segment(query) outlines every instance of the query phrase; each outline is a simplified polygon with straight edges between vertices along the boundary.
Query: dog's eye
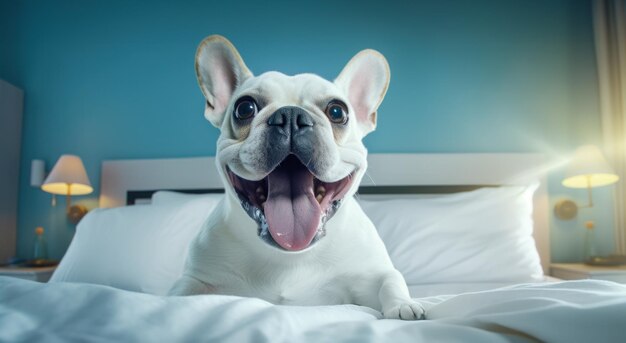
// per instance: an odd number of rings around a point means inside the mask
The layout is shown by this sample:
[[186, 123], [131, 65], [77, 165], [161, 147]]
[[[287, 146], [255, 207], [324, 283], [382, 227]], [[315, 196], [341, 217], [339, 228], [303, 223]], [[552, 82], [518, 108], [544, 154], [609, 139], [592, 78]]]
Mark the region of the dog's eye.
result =
[[258, 109], [256, 102], [250, 97], [242, 97], [236, 102], [234, 111], [234, 115], [236, 119], [243, 120], [250, 119], [257, 113]]
[[325, 112], [330, 120], [334, 123], [341, 124], [345, 124], [348, 118], [347, 113], [347, 109], [345, 105], [342, 101], [336, 100], [332, 100], [327, 106]]

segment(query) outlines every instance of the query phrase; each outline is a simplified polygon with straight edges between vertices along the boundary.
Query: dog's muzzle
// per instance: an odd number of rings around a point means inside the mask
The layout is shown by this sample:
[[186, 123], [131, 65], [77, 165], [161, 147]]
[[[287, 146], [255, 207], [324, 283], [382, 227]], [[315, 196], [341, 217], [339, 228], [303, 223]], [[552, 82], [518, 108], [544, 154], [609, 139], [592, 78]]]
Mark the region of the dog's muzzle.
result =
[[273, 113], [267, 121], [268, 127], [267, 135], [265, 140], [267, 152], [266, 161], [269, 170], [273, 169], [285, 159], [289, 154], [293, 154], [298, 157], [301, 161], [310, 161], [314, 158], [315, 148], [320, 141], [313, 131], [314, 122], [309, 113], [305, 110], [299, 107], [291, 106], [286, 106], [280, 108]]
[[288, 106], [279, 109], [271, 115], [267, 122], [266, 151], [265, 157], [269, 174], [260, 181], [252, 181], [243, 179], [228, 169], [229, 179], [240, 199], [243, 209], [259, 224], [259, 236], [268, 243], [285, 250], [296, 251], [305, 249], [325, 235], [324, 225], [339, 207], [342, 199], [352, 184], [352, 174], [333, 182], [324, 182], [316, 178], [315, 148], [320, 144], [319, 139], [313, 130], [314, 124], [313, 118], [303, 108]]

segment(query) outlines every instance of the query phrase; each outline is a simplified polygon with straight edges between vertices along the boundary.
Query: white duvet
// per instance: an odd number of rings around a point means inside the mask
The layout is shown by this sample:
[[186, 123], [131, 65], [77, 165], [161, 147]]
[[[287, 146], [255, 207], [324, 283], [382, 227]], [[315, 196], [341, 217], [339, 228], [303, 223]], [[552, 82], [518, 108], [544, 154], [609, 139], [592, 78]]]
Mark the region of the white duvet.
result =
[[487, 291], [432, 297], [420, 299], [427, 305], [428, 320], [413, 322], [380, 319], [380, 314], [371, 309], [354, 305], [311, 307], [277, 306], [258, 299], [229, 296], [205, 295], [186, 297], [164, 297], [121, 290], [106, 286], [72, 283], [56, 283], [44, 284], [0, 276], [0, 342], [57, 342], [80, 341], [155, 342], [373, 342], [381, 341], [405, 342], [518, 342], [535, 341], [558, 342], [626, 342], [626, 285], [600, 281], [574, 281], [540, 284], [524, 284]]

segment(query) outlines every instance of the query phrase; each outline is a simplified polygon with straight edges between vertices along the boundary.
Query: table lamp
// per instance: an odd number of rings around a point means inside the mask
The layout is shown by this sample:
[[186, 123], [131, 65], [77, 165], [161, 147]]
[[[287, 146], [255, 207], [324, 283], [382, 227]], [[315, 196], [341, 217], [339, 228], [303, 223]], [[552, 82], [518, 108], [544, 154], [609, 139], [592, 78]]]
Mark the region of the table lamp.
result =
[[[587, 193], [588, 201], [586, 205], [578, 205], [573, 201], [565, 199], [558, 202], [555, 206], [555, 214], [557, 218], [567, 220], [575, 217], [579, 208], [589, 208], [593, 207], [592, 188], [613, 184], [619, 180], [619, 176], [617, 176], [598, 147], [591, 145], [586, 145], [578, 148], [574, 154], [566, 169], [566, 176], [562, 182], [563, 186], [570, 188], [587, 188]], [[613, 264], [608, 257], [598, 257], [588, 251], [586, 253], [587, 263], [592, 264]], [[585, 224], [588, 241], [592, 235], [595, 225], [592, 221], [587, 221]], [[593, 245], [593, 242], [586, 242], [587, 248]]]
[[73, 223], [77, 223], [87, 212], [86, 207], [81, 205], [71, 205], [71, 195], [83, 195], [91, 193], [93, 190], [82, 161], [78, 156], [72, 155], [62, 155], [54, 166], [52, 170], [41, 186], [42, 190], [54, 194], [66, 195], [66, 210], [69, 220]]

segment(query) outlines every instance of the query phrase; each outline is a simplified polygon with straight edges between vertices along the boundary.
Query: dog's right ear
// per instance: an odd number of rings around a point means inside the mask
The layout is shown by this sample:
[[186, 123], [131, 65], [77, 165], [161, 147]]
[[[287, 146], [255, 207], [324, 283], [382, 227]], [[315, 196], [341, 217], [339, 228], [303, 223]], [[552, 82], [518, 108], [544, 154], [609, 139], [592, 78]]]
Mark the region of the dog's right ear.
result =
[[367, 49], [360, 52], [353, 57], [344, 68], [334, 82], [338, 86], [343, 89], [352, 105], [359, 128], [363, 136], [374, 130], [376, 126], [377, 110], [385, 95], [389, 84], [390, 74], [388, 62], [382, 54], [374, 50]]
[[213, 35], [204, 39], [198, 47], [195, 58], [195, 66], [198, 83], [206, 99], [205, 116], [214, 126], [220, 128], [224, 117], [224, 113], [231, 97], [236, 88], [242, 84], [246, 79], [253, 76], [249, 69], [245, 65], [240, 55], [230, 41], [219, 35]]

